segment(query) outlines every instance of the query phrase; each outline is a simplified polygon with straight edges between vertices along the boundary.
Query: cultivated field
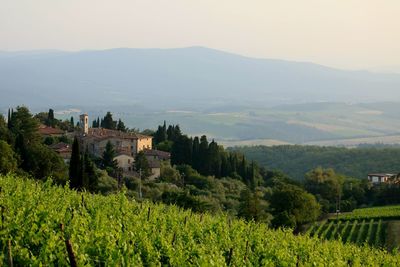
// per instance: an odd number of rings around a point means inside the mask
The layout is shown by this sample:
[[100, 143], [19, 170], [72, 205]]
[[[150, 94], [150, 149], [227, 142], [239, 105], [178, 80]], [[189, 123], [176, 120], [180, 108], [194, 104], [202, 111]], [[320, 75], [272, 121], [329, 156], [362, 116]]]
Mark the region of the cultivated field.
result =
[[[0, 233], [0, 265], [29, 266], [193, 266], [355, 266], [400, 266], [400, 258], [398, 254], [393, 254], [380, 249], [343, 243], [335, 241], [321, 242], [317, 239], [302, 235], [294, 236], [290, 230], [270, 230], [266, 225], [229, 218], [225, 215], [213, 216], [206, 214], [197, 214], [171, 206], [149, 203], [138, 203], [127, 198], [123, 192], [108, 196], [94, 195], [87, 193], [79, 193], [64, 187], [55, 187], [49, 182], [43, 183], [11, 176], [0, 176], [0, 202], [2, 214]], [[368, 222], [364, 222], [364, 228], [372, 229], [372, 233], [379, 233], [379, 222], [371, 228]]]

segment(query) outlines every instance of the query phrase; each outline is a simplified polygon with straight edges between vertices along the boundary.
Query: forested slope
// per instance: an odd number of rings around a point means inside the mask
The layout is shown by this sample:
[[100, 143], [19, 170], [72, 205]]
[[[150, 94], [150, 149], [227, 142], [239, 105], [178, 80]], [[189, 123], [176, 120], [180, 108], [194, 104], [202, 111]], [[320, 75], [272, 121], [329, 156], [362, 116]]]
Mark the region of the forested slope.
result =
[[332, 168], [338, 173], [357, 178], [366, 178], [367, 174], [375, 172], [393, 173], [395, 174], [400, 171], [400, 148], [394, 147], [383, 147], [385, 148], [373, 147], [345, 148], [337, 147], [302, 146], [298, 145], [284, 145], [282, 146], [274, 146], [270, 147], [264, 146], [242, 147], [236, 147], [231, 149], [242, 153], [248, 158], [257, 162], [262, 166], [272, 169], [279, 169], [286, 173], [291, 177], [297, 179], [303, 179], [305, 173], [317, 167]]

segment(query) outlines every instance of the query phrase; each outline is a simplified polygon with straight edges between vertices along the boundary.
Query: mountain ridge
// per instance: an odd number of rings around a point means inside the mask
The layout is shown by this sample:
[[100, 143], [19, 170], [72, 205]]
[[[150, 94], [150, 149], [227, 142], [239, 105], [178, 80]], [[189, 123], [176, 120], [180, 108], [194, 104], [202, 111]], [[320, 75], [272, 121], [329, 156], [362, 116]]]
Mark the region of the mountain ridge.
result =
[[[392, 74], [381, 74], [364, 71], [347, 71], [308, 62], [297, 62], [275, 59], [252, 58], [218, 50], [197, 46], [193, 47], [164, 49], [154, 48], [118, 48], [103, 50], [85, 50], [73, 52], [53, 50], [0, 53], [0, 72], [4, 74], [0, 78], [0, 89], [5, 95], [0, 102], [0, 106], [22, 104], [33, 106], [50, 101], [56, 105], [67, 104], [77, 105], [110, 104], [137, 104], [156, 105], [169, 107], [229, 104], [268, 105], [326, 101], [347, 101], [353, 97], [355, 102], [400, 101], [400, 94], [396, 89], [400, 87], [400, 75]], [[93, 99], [89, 103], [86, 99]]]

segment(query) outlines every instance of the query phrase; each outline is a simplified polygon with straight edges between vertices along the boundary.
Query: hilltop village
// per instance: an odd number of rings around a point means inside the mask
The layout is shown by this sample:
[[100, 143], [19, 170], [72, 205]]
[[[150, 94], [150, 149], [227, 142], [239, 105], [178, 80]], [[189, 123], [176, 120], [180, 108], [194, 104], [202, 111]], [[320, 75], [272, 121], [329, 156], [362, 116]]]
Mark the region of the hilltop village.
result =
[[[88, 114], [81, 114], [75, 130], [71, 132], [67, 132], [60, 129], [44, 125], [39, 125], [39, 131], [42, 136], [47, 137], [60, 137], [65, 135], [72, 139], [77, 138], [81, 148], [88, 152], [93, 158], [101, 158], [108, 144], [112, 145], [115, 153], [113, 159], [116, 163], [118, 168], [124, 176], [136, 176], [140, 175], [139, 170], [135, 170], [135, 159], [140, 151], [146, 157], [151, 173], [149, 179], [159, 178], [160, 174], [160, 166], [162, 161], [169, 161], [170, 157], [170, 153], [153, 149], [153, 137], [135, 132], [130, 132], [114, 129], [109, 129], [101, 127], [89, 127], [89, 118]], [[67, 164], [71, 159], [72, 148], [70, 144], [63, 142], [58, 142], [49, 146], [62, 157]]]

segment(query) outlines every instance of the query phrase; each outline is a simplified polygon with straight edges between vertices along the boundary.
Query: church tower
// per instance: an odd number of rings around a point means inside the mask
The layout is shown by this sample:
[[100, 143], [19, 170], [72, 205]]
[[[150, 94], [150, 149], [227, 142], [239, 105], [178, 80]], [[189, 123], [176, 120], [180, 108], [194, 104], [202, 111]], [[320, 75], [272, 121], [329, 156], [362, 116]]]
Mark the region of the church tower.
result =
[[89, 134], [88, 133], [89, 125], [88, 118], [88, 114], [84, 114], [80, 115], [80, 120], [79, 124], [81, 128], [82, 133], [85, 135]]

